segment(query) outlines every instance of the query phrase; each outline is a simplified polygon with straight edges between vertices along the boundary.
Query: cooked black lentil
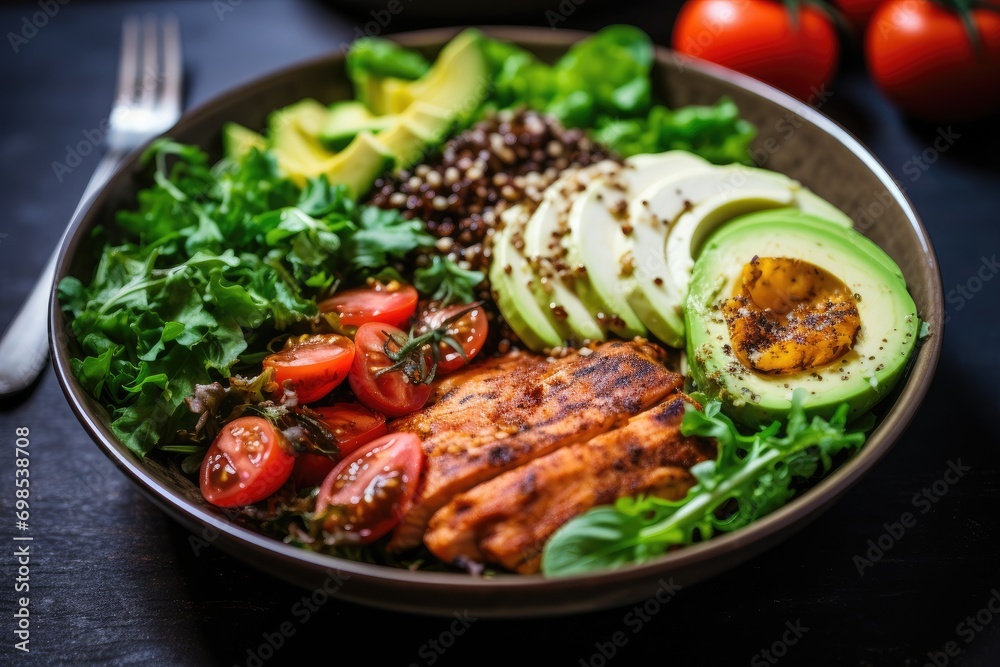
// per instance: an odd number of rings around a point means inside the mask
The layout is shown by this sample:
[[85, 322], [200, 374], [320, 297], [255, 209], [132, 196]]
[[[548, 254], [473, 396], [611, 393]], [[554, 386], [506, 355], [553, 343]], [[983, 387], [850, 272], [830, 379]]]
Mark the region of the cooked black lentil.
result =
[[[563, 128], [556, 120], [532, 110], [499, 112], [448, 141], [436, 158], [390, 178], [378, 179], [371, 202], [380, 207], [402, 209], [406, 216], [424, 219], [429, 231], [437, 237], [436, 251], [451, 256], [466, 268], [488, 270], [490, 254], [488, 238], [502, 209], [526, 199], [539, 200], [543, 191], [569, 166], [586, 166], [608, 156], [580, 130]], [[426, 258], [417, 258], [418, 265], [428, 262]]]

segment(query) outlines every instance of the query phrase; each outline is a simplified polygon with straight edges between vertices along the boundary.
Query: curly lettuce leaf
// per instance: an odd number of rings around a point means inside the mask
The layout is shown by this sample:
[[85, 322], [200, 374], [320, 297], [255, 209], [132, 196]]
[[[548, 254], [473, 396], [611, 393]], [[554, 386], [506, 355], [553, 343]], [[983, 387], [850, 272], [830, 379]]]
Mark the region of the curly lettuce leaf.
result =
[[358, 284], [388, 262], [433, 241], [419, 221], [403, 220], [398, 213], [356, 205], [342, 186], [331, 185], [324, 176], [309, 182], [302, 189], [279, 175], [270, 157], [253, 149], [237, 160], [210, 166], [207, 155], [198, 148], [164, 140], [153, 143], [143, 158], [153, 166], [153, 185], [139, 192], [135, 209], [120, 212], [114, 238], [106, 238], [92, 278], [87, 284], [75, 277], [65, 278], [58, 287], [59, 298], [83, 353], [71, 366], [82, 387], [109, 407], [113, 430], [130, 449], [143, 456], [159, 445], [171, 444], [179, 432], [195, 433], [195, 417], [183, 402], [197, 387], [228, 378], [239, 363], [259, 362], [259, 353], [273, 336], [317, 314], [316, 299], [337, 284]]
[[594, 139], [624, 157], [644, 153], [655, 153], [678, 149], [695, 153], [716, 164], [725, 164], [749, 161], [749, 144], [756, 135], [756, 127], [740, 118], [737, 106], [729, 98], [722, 98], [714, 106], [690, 106], [674, 110], [661, 106], [654, 106], [645, 117], [627, 119], [604, 117], [598, 119], [597, 129], [593, 134]]

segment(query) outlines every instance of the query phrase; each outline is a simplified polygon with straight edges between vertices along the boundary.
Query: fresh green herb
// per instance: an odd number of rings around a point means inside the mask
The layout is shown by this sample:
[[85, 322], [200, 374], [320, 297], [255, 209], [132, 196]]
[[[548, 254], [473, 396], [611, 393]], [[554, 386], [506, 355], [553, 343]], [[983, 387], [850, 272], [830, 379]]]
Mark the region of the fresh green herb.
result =
[[435, 255], [431, 265], [424, 268], [416, 269], [414, 273], [414, 285], [421, 294], [429, 294], [433, 300], [440, 301], [442, 306], [457, 302], [462, 303], [469, 303], [475, 300], [475, 289], [485, 278], [484, 274], [479, 271], [462, 269], [457, 263], [450, 259]]
[[715, 438], [718, 448], [718, 459], [697, 464], [690, 470], [697, 482], [682, 500], [673, 501], [651, 496], [621, 498], [612, 506], [597, 507], [569, 521], [552, 536], [543, 550], [542, 569], [546, 575], [563, 576], [645, 562], [666, 552], [669, 548], [706, 540], [718, 532], [728, 532], [739, 529], [785, 504], [794, 494], [793, 479], [807, 479], [829, 470], [836, 455], [857, 450], [865, 441], [865, 432], [873, 425], [870, 417], [847, 428], [848, 405], [841, 405], [829, 421], [816, 417], [808, 421], [803, 408], [804, 390], [796, 390], [783, 435], [778, 421], [750, 436], [741, 435], [732, 421], [720, 412], [720, 401], [708, 401], [703, 412], [689, 405], [680, 429], [684, 435]]
[[651, 103], [650, 71], [653, 61], [653, 44], [645, 32], [631, 26], [619, 25], [606, 28], [576, 44], [553, 66], [546, 65], [524, 49], [508, 43], [484, 38], [484, 50], [494, 73], [492, 102], [501, 109], [525, 105], [554, 115], [567, 125], [577, 127], [591, 126], [598, 115], [629, 116], [646, 113]]
[[928, 337], [932, 334], [929, 321], [922, 320], [919, 328], [918, 335], [918, 339], [924, 339]]
[[642, 153], [655, 153], [678, 149], [693, 152], [714, 163], [723, 164], [749, 161], [749, 144], [756, 135], [755, 126], [740, 118], [738, 107], [730, 100], [724, 97], [715, 106], [689, 106], [674, 111], [659, 105], [652, 108], [645, 118], [621, 119], [601, 118], [593, 135], [594, 139], [610, 148], [624, 157]]
[[367, 207], [361, 213], [350, 235], [345, 239], [343, 259], [349, 262], [355, 270], [363, 272], [382, 269], [387, 264], [389, 259], [401, 259], [414, 249], [433, 245], [435, 238], [426, 232], [423, 221], [405, 219], [400, 211], [393, 209], [382, 209], [375, 207]]
[[356, 205], [343, 187], [329, 184], [324, 176], [311, 181], [302, 189], [279, 175], [271, 157], [254, 149], [236, 161], [225, 160], [212, 167], [201, 150], [166, 140], [153, 143], [143, 160], [154, 165], [152, 186], [139, 192], [137, 209], [119, 213], [117, 233], [100, 238], [104, 247], [89, 285], [72, 276], [59, 283], [59, 297], [84, 355], [73, 361], [73, 373], [90, 394], [110, 407], [113, 431], [130, 449], [143, 456], [159, 444], [175, 444], [178, 431], [195, 437], [197, 418], [183, 402], [199, 386], [226, 379], [248, 349], [261, 351], [275, 334], [298, 325], [304, 327], [317, 314], [316, 299], [336, 284], [360, 284], [388, 261], [433, 242], [419, 221], [405, 220], [396, 212]]
[[392, 77], [411, 80], [421, 77], [430, 69], [431, 64], [418, 52], [404, 48], [392, 41], [376, 37], [365, 37], [352, 43], [346, 58], [348, 72], [355, 84], [366, 76], [383, 77]]

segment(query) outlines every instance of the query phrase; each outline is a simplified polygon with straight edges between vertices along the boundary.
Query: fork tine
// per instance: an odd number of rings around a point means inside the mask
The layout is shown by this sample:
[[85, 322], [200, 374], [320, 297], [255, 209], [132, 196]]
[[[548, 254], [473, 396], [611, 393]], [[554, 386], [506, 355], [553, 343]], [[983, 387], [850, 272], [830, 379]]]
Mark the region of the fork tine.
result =
[[163, 41], [164, 60], [161, 104], [165, 110], [174, 115], [180, 115], [181, 106], [182, 65], [181, 56], [181, 45], [178, 21], [176, 15], [169, 15], [164, 19], [163, 28]]
[[156, 99], [158, 83], [161, 75], [159, 56], [158, 23], [156, 17], [152, 15], [146, 15], [143, 21], [142, 68], [139, 74], [139, 92], [138, 105], [145, 108], [152, 108]]
[[122, 45], [119, 59], [118, 82], [115, 102], [115, 106], [132, 104], [136, 95], [136, 83], [139, 54], [138, 56], [139, 22], [136, 16], [130, 16], [123, 21], [122, 32]]

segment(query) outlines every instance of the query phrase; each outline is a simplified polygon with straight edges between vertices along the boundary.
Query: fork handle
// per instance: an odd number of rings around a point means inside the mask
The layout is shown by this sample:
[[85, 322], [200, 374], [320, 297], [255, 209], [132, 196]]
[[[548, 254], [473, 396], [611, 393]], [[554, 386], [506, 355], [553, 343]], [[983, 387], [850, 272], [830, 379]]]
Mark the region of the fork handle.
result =
[[[49, 350], [47, 331], [48, 323], [49, 300], [52, 293], [60, 241], [55, 251], [50, 257], [27, 299], [9, 325], [0, 340], [0, 397], [6, 397], [21, 392], [30, 386], [45, 368]], [[75, 218], [101, 186], [105, 184], [127, 153], [123, 151], [109, 150], [97, 166], [71, 219]], [[62, 236], [64, 240], [69, 227]]]

